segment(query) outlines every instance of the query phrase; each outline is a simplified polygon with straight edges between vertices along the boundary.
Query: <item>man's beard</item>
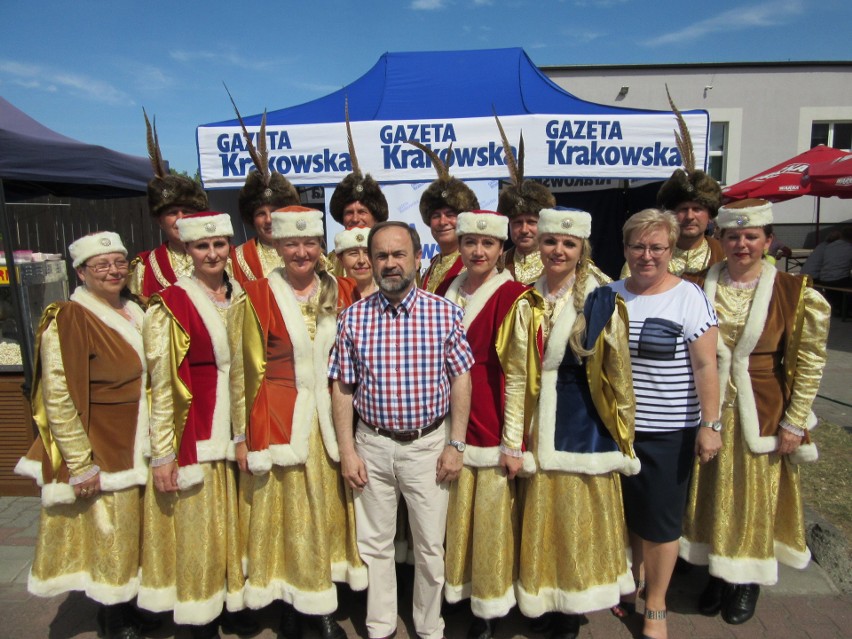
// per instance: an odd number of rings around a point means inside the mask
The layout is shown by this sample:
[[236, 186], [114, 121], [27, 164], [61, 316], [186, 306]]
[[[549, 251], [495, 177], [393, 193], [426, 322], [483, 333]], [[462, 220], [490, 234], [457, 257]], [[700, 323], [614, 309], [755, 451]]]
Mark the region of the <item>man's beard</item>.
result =
[[[414, 280], [414, 275], [413, 273], [407, 276], [403, 273], [399, 273], [399, 279], [391, 279], [385, 276], [379, 277], [377, 284], [380, 290], [387, 293], [396, 293], [406, 289]], [[395, 271], [393, 274], [396, 275]]]

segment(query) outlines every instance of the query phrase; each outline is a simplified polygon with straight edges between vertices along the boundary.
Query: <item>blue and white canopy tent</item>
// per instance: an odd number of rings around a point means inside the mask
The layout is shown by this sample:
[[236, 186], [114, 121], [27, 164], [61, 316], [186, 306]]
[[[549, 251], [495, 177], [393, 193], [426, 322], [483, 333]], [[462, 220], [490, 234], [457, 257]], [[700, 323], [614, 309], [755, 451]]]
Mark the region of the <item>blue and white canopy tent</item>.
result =
[[[682, 162], [675, 143], [676, 119], [671, 112], [620, 108], [583, 101], [550, 81], [520, 48], [503, 49], [437, 52], [385, 53], [365, 75], [332, 94], [307, 103], [268, 112], [266, 129], [271, 168], [281, 173], [297, 186], [334, 186], [351, 170], [344, 121], [344, 103], [348, 96], [352, 132], [361, 168], [384, 185], [434, 181], [435, 171], [425, 153], [404, 142], [414, 138], [445, 157], [452, 144], [452, 175], [467, 181], [491, 181], [484, 189], [493, 192], [496, 207], [497, 180], [509, 178], [493, 114], [497, 112], [512, 144], [524, 133], [526, 178], [566, 179], [663, 180]], [[197, 142], [201, 177], [206, 190], [241, 188], [252, 165], [236, 118], [197, 127]], [[691, 132], [698, 167], [705, 163], [710, 119], [706, 110], [683, 111]], [[411, 202], [393, 203], [390, 197], [392, 217], [419, 218]], [[261, 114], [244, 118], [250, 132], [258, 132]], [[476, 182], [470, 184], [479, 195]]]

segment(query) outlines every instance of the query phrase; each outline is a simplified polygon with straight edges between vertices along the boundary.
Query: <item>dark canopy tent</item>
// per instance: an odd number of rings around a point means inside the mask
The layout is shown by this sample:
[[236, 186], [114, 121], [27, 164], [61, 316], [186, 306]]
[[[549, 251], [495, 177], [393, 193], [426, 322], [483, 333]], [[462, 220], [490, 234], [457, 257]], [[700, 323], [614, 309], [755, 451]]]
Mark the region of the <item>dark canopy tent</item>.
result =
[[[152, 170], [147, 158], [123, 154], [101, 146], [86, 144], [59, 134], [36, 121], [0, 97], [0, 225], [0, 231], [7, 240], [13, 237], [5, 200], [18, 201], [47, 194], [79, 198], [110, 198], [144, 195]], [[3, 243], [19, 326], [25, 326], [13, 257], [13, 248], [10, 240]], [[32, 379], [32, 344], [21, 343], [26, 386]]]
[[101, 146], [86, 144], [60, 134], [44, 126], [0, 97], [0, 177], [3, 181], [7, 200], [11, 201], [48, 193], [60, 196], [87, 197], [118, 197], [138, 195], [145, 192], [147, 182], [151, 176], [151, 167], [147, 158], [123, 154]]

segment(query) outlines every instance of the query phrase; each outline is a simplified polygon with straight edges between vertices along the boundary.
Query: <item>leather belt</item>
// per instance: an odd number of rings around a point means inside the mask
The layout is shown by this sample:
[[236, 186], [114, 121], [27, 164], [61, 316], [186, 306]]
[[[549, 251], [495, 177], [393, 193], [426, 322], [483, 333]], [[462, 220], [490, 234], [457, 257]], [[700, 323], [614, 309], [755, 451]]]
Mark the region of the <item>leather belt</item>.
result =
[[443, 416], [424, 428], [416, 429], [392, 430], [379, 427], [362, 420], [363, 424], [378, 435], [400, 442], [409, 442], [414, 441], [429, 434], [437, 429], [443, 423], [444, 419]]

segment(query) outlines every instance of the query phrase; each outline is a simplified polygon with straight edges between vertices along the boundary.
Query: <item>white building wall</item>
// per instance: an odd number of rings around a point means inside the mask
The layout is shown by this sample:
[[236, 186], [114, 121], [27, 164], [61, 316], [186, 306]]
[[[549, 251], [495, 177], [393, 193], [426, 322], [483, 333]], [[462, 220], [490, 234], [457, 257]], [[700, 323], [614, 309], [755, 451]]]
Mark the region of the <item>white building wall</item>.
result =
[[[810, 148], [811, 123], [815, 120], [852, 120], [852, 62], [836, 63], [782, 63], [670, 65], [543, 67], [542, 71], [558, 85], [581, 99], [608, 105], [659, 110], [669, 110], [665, 88], [667, 84], [677, 107], [682, 110], [701, 108], [709, 111], [712, 122], [725, 121], [729, 123], [725, 183], [732, 184], [758, 173]], [[810, 223], [815, 221], [817, 199], [807, 196], [775, 205], [774, 212], [778, 224]], [[852, 200], [822, 198], [820, 208], [820, 220], [827, 224], [852, 221]], [[619, 98], [621, 87], [629, 87], [626, 96]]]

